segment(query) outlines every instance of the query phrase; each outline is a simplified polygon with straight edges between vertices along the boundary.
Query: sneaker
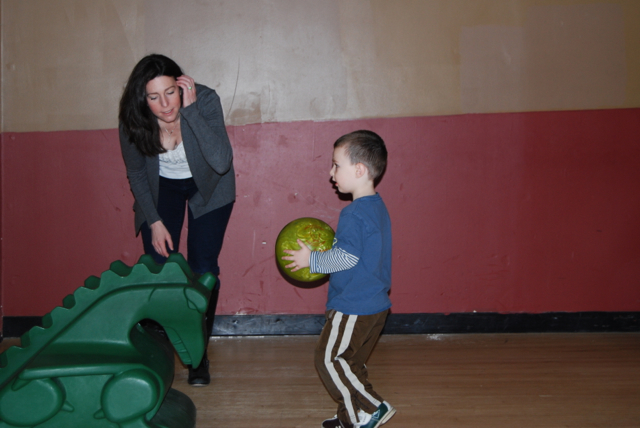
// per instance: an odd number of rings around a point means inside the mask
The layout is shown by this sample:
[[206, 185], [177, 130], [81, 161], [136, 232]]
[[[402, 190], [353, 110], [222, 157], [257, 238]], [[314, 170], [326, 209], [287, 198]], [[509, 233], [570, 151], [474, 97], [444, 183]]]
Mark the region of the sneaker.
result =
[[209, 363], [208, 359], [203, 359], [203, 360], [198, 367], [194, 368], [191, 366], [188, 367], [188, 384], [194, 386], [204, 386], [210, 384]]
[[359, 421], [356, 425], [357, 428], [359, 428], [368, 424], [372, 417], [372, 415], [367, 413], [362, 410], [358, 410], [358, 421]]
[[396, 412], [395, 408], [392, 407], [389, 403], [385, 401], [377, 408], [376, 412], [373, 413], [369, 422], [363, 425], [360, 425], [360, 428], [377, 428], [388, 421]]
[[322, 422], [322, 428], [354, 428], [353, 425], [341, 422], [338, 418], [336, 414], [334, 417], [326, 420]]

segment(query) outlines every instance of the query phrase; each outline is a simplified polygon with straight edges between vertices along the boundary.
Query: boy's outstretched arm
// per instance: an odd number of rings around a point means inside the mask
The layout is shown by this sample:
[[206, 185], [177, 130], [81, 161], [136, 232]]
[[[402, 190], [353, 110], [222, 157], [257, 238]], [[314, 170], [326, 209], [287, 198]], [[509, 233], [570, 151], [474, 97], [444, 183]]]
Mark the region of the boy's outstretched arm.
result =
[[291, 272], [294, 272], [298, 270], [309, 266], [309, 262], [311, 251], [305, 243], [301, 240], [297, 238], [297, 242], [300, 247], [300, 250], [284, 250], [285, 253], [290, 254], [290, 256], [283, 256], [282, 259], [292, 261], [292, 263], [284, 267], [287, 268], [291, 268]]

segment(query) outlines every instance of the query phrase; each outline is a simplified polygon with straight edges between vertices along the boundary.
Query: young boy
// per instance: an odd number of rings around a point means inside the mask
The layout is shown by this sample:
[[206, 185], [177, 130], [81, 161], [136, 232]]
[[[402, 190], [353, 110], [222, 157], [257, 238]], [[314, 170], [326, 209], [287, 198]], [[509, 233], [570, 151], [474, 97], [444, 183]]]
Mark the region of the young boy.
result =
[[374, 186], [386, 168], [387, 152], [383, 141], [375, 132], [360, 130], [343, 136], [335, 142], [331, 172], [331, 178], [340, 192], [353, 195], [353, 202], [342, 210], [332, 249], [325, 252], [313, 252], [299, 239], [300, 251], [284, 250], [290, 255], [282, 258], [293, 262], [286, 266], [294, 271], [307, 267], [314, 273], [331, 273], [326, 310], [326, 322], [315, 351], [315, 364], [321, 378], [332, 398], [339, 403], [336, 417], [323, 421], [322, 428], [376, 428], [386, 423], [397, 411], [377, 393], [369, 382], [365, 364], [382, 330], [391, 305], [389, 294], [391, 279], [391, 222], [385, 205]]

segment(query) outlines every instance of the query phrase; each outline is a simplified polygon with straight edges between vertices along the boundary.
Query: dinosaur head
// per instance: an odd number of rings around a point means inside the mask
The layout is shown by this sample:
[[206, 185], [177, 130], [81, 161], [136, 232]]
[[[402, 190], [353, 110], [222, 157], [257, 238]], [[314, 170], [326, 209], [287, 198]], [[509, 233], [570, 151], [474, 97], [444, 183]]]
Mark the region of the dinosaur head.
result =
[[154, 291], [148, 306], [149, 310], [148, 318], [157, 322], [163, 327], [182, 362], [187, 365], [197, 366], [203, 357], [206, 345], [206, 332], [204, 320], [211, 292], [216, 280], [211, 274], [205, 274], [198, 282], [186, 286], [182, 286], [178, 294], [173, 286], [161, 285]]

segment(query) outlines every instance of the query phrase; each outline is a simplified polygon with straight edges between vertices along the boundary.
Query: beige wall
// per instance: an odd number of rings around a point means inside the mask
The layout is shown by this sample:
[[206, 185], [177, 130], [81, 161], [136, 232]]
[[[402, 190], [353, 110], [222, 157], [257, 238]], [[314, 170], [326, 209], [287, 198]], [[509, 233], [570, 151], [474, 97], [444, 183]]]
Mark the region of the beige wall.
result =
[[146, 53], [157, 52], [172, 56], [193, 78], [218, 90], [230, 125], [262, 122], [435, 115], [468, 113], [640, 107], [640, 1], [634, 0], [252, 0], [216, 1], [210, 0], [1, 0], [2, 62], [2, 131], [41, 131], [116, 128], [117, 104], [124, 83], [134, 63]]

